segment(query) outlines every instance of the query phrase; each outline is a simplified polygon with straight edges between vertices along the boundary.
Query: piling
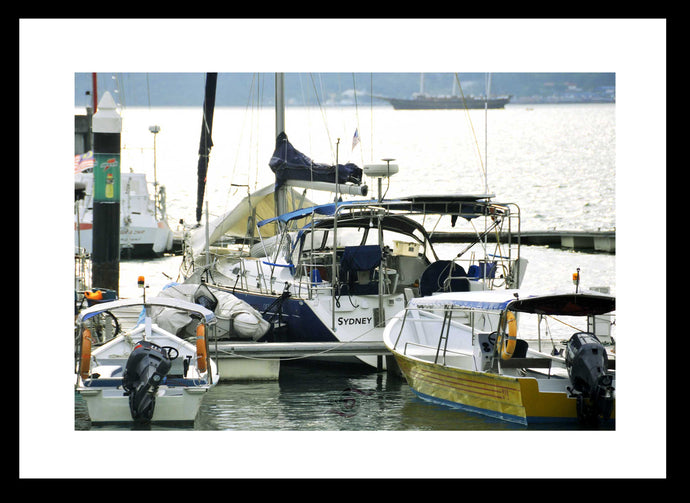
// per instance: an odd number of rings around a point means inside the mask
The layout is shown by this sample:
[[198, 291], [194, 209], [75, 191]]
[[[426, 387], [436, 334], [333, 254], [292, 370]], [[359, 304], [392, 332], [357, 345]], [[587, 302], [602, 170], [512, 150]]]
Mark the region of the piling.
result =
[[107, 91], [98, 105], [98, 110], [92, 117], [94, 163], [93, 208], [92, 283], [94, 287], [112, 290], [119, 294], [120, 220], [120, 161], [122, 120], [116, 109], [115, 101]]

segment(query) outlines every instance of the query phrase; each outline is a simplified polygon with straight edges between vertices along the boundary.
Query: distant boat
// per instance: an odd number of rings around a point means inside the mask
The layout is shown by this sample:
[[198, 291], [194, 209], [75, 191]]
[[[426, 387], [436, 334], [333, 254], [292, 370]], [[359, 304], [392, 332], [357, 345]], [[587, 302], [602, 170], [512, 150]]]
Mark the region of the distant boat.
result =
[[[122, 257], [141, 258], [160, 256], [173, 248], [173, 234], [167, 222], [164, 186], [158, 185], [156, 189], [158, 194], [154, 201], [149, 195], [145, 173], [121, 173], [121, 197], [119, 230], [120, 236], [120, 252]], [[89, 169], [75, 174], [75, 183], [83, 186], [85, 194], [83, 201], [77, 201], [75, 209], [75, 246], [79, 249], [83, 248], [86, 253], [92, 253], [93, 217], [93, 173]]]
[[424, 74], [420, 75], [420, 89], [418, 93], [414, 93], [411, 99], [396, 98], [379, 96], [375, 97], [389, 102], [397, 110], [440, 109], [501, 109], [510, 101], [512, 95], [491, 98], [459, 95], [455, 92], [458, 87], [453, 80], [453, 92], [449, 95], [430, 95], [424, 92]]
[[487, 99], [483, 97], [443, 96], [433, 96], [425, 94], [415, 93], [411, 99], [407, 99], [384, 97], [376, 97], [390, 102], [394, 109], [399, 110], [432, 109], [501, 109], [509, 102], [512, 96], [504, 96]]

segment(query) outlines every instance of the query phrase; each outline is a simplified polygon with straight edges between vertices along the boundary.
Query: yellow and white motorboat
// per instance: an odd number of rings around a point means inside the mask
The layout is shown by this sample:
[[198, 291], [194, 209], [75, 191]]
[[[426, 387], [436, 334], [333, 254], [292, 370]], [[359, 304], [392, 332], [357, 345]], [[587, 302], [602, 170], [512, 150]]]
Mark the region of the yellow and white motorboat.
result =
[[[615, 352], [609, 351], [595, 333], [595, 318], [615, 310], [615, 297], [595, 292], [529, 296], [524, 297], [516, 290], [477, 292], [452, 292], [411, 299], [405, 309], [389, 322], [384, 332], [384, 343], [393, 354], [408, 383], [417, 395], [426, 400], [521, 424], [568, 421], [589, 425], [600, 425], [615, 421]], [[587, 326], [575, 330], [560, 350], [541, 351], [541, 334], [530, 337], [522, 333], [532, 326], [538, 332], [543, 318], [562, 316], [587, 320]], [[525, 318], [529, 314], [537, 315], [538, 323], [530, 325]]]

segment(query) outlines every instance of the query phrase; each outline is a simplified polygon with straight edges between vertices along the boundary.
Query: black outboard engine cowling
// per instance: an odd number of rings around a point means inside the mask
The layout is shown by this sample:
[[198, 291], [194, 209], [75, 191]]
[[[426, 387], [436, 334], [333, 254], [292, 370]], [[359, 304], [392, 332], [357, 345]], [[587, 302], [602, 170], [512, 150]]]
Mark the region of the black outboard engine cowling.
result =
[[604, 347], [594, 335], [586, 332], [578, 332], [571, 337], [567, 344], [565, 359], [566, 367], [572, 384], [571, 393], [578, 398], [578, 418], [583, 422], [588, 423], [597, 422], [599, 418], [606, 420], [610, 417], [613, 407], [614, 398], [613, 377], [608, 372], [608, 358]]
[[143, 422], [151, 420], [155, 406], [156, 393], [160, 384], [170, 369], [171, 363], [166, 350], [151, 342], [142, 340], [138, 342], [128, 359], [123, 376], [123, 387], [129, 397], [130, 410], [133, 420]]

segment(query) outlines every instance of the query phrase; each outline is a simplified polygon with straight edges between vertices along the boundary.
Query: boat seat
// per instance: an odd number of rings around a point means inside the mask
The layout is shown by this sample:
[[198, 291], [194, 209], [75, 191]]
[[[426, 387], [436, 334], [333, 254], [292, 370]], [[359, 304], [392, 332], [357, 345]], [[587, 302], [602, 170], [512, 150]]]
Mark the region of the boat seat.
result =
[[378, 293], [378, 281], [374, 279], [374, 272], [381, 262], [381, 248], [377, 245], [365, 245], [363, 246], [349, 246], [345, 247], [340, 264], [340, 274], [343, 279], [340, 289], [340, 294], [361, 295], [369, 295]]
[[420, 296], [428, 296], [436, 292], [449, 291], [458, 292], [470, 290], [470, 285], [465, 271], [463, 267], [448, 260], [438, 260], [427, 267], [422, 274], [419, 284], [419, 288]]
[[473, 264], [469, 266], [467, 275], [471, 278], [476, 280], [484, 278], [484, 274], [486, 269], [486, 279], [494, 279], [496, 270], [496, 262], [489, 262], [479, 261], [479, 264]]
[[207, 382], [205, 379], [183, 378], [176, 378], [166, 377], [162, 384], [166, 385], [170, 387], [181, 386], [195, 386], [207, 384]]
[[96, 378], [86, 379], [83, 383], [85, 387], [119, 387], [123, 381], [122, 376], [117, 378]]

